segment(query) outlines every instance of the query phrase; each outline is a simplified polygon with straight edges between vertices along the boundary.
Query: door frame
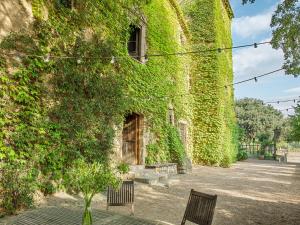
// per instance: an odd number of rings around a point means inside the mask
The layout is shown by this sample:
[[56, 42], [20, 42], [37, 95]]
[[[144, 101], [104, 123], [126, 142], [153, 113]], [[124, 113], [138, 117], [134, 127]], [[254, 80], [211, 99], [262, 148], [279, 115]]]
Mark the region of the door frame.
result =
[[[134, 116], [135, 130], [135, 140], [134, 159], [134, 165], [141, 165], [142, 163], [142, 155], [143, 135], [143, 131], [144, 125], [143, 120], [144, 122], [144, 117], [142, 114], [133, 112], [133, 113], [127, 115], [124, 117]], [[123, 157], [123, 146], [122, 148], [121, 150], [122, 154], [122, 159]], [[122, 143], [123, 141], [123, 129], [122, 131]], [[124, 123], [127, 120], [125, 119]], [[123, 144], [121, 145], [122, 147], [123, 145]]]

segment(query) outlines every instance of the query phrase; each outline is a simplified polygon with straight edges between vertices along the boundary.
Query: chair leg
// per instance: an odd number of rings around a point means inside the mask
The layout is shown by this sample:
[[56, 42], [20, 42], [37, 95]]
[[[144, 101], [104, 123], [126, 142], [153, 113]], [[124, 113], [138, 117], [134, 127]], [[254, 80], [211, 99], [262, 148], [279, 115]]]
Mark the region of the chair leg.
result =
[[181, 223], [181, 225], [185, 225], [185, 223], [186, 219], [184, 218]]
[[132, 203], [131, 206], [131, 215], [134, 215], [134, 203]]

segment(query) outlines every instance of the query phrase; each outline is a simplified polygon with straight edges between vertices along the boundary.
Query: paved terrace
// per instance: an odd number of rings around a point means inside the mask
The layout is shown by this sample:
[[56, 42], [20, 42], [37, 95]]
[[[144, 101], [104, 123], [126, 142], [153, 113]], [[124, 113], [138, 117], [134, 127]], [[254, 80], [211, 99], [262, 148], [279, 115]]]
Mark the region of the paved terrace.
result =
[[[130, 217], [130, 207], [111, 207], [108, 213], [105, 211], [106, 201], [105, 196], [97, 195], [93, 203], [94, 214], [94, 220], [95, 224], [113, 224], [117, 225], [122, 224], [126, 225], [153, 224], [180, 224], [186, 205], [191, 187], [199, 191], [218, 195], [217, 205], [213, 222], [214, 225], [252, 225], [256, 224], [265, 225], [299, 225], [300, 217], [300, 153], [294, 155], [290, 154], [288, 160], [291, 162], [287, 164], [279, 164], [278, 162], [261, 160], [249, 160], [244, 162], [240, 162], [229, 168], [204, 167], [199, 166], [194, 169], [192, 174], [178, 176], [174, 181], [170, 188], [137, 184], [135, 194], [135, 217]], [[77, 196], [70, 196], [63, 193], [59, 193], [41, 202], [40, 208], [26, 212], [16, 217], [10, 217], [0, 220], [0, 224], [11, 222], [10, 224], [26, 224], [19, 222], [23, 219], [27, 219], [33, 218], [37, 221], [46, 215], [48, 222], [46, 223], [32, 222], [27, 224], [43, 224], [48, 225], [57, 224], [80, 224], [83, 202], [81, 197]], [[65, 223], [58, 223], [59, 218]], [[146, 220], [157, 221], [152, 222]]]

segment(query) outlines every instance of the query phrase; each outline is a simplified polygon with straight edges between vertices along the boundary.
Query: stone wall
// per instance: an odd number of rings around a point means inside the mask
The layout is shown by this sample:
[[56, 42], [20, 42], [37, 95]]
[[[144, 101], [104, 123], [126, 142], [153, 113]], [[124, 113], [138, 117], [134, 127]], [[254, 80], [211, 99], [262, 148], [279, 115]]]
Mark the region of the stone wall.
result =
[[0, 3], [0, 40], [11, 32], [16, 32], [22, 29], [27, 29], [30, 25], [30, 24], [33, 20], [32, 9], [31, 4], [25, 0], [1, 0]]

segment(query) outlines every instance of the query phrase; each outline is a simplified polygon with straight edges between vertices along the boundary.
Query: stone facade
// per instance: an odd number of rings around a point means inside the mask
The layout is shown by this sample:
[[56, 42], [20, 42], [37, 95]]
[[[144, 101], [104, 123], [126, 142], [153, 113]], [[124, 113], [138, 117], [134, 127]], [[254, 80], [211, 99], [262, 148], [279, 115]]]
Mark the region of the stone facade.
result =
[[[11, 32], [16, 32], [22, 29], [30, 29], [30, 24], [33, 20], [32, 10], [30, 1], [24, 0], [1, 0], [0, 5], [0, 40]], [[169, 109], [166, 115], [166, 119], [171, 124], [177, 127], [188, 156], [191, 158], [193, 150], [193, 132], [192, 111], [187, 112], [188, 116], [181, 118], [176, 118], [173, 105], [170, 101], [169, 105]], [[155, 142], [157, 137], [150, 130], [150, 126], [148, 118], [139, 112], [134, 112], [139, 115], [136, 121], [135, 128], [137, 133], [136, 137], [138, 140], [139, 149], [134, 164], [145, 164], [145, 159], [147, 156], [147, 152], [146, 148], [148, 144]], [[172, 15], [175, 19], [174, 26], [178, 30], [175, 38], [176, 43], [183, 49], [188, 49], [189, 42], [187, 34], [181, 20], [180, 16], [172, 4], [168, 4], [167, 0], [166, 1], [165, 7], [169, 7], [171, 12], [173, 11]], [[115, 162], [124, 160], [124, 148], [128, 148], [124, 144], [124, 124], [115, 127], [116, 133], [113, 158]], [[182, 79], [184, 83], [185, 93], [190, 93], [192, 84], [191, 77], [191, 70], [192, 64], [191, 60], [188, 56], [182, 60], [182, 65], [184, 72], [182, 72]], [[152, 22], [147, 20], [147, 14], [145, 14], [143, 20], [146, 22], [141, 24], [141, 36], [139, 36], [141, 43], [140, 59], [141, 63], [146, 63], [145, 53], [147, 52], [147, 35], [155, 35], [148, 32], [146, 23]], [[232, 12], [228, 0], [219, 0], [222, 1], [224, 20], [225, 26], [230, 26], [230, 21], [232, 17]], [[181, 107], [188, 107], [194, 101], [190, 101], [188, 103], [184, 103]], [[178, 0], [178, 3], [183, 4], [188, 4], [188, 0]], [[134, 124], [133, 120], [128, 122], [128, 124], [133, 126]], [[231, 62], [231, 58], [227, 61]]]

